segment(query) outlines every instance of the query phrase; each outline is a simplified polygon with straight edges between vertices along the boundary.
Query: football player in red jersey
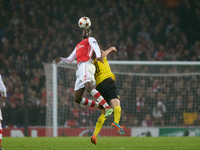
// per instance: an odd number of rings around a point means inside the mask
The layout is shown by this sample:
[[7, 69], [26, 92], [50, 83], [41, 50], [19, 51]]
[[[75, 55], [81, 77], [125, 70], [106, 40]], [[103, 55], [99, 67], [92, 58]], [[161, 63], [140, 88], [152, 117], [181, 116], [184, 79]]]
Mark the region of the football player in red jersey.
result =
[[[95, 71], [95, 67], [93, 63], [91, 58], [93, 51], [94, 51], [96, 55], [96, 59], [99, 61], [102, 61], [101, 56], [101, 52], [98, 44], [95, 38], [91, 36], [91, 30], [89, 29], [84, 29], [83, 32], [82, 37], [82, 41], [76, 45], [76, 46], [72, 53], [67, 58], [59, 57], [55, 60], [54, 59], [54, 64], [56, 65], [61, 61], [67, 63], [72, 63], [76, 58], [77, 62], [77, 65], [78, 69], [76, 72], [76, 79], [74, 91], [75, 91], [75, 101], [80, 104], [85, 105], [92, 107], [100, 108], [100, 105], [102, 105], [106, 112], [104, 117], [107, 117], [113, 113], [113, 110], [108, 104], [102, 96], [94, 87], [96, 82], [94, 77]], [[85, 89], [99, 102], [92, 101], [82, 97], [85, 90]]]
[[[104, 51], [102, 49], [101, 54], [101, 56], [103, 60], [103, 63], [98, 61], [95, 58], [94, 60], [94, 64], [96, 68], [95, 78], [96, 82], [96, 88], [102, 95], [105, 99], [107, 103], [113, 106], [114, 110], [114, 121], [111, 125], [111, 127], [116, 129], [119, 133], [120, 135], [124, 135], [125, 133], [123, 129], [119, 124], [120, 119], [121, 117], [121, 113], [120, 98], [118, 94], [117, 89], [115, 82], [115, 75], [111, 70], [110, 66], [107, 60], [107, 56], [110, 52], [114, 51], [118, 52], [117, 51], [115, 47], [110, 47], [110, 48]], [[97, 137], [106, 119], [104, 116], [105, 112], [105, 110], [103, 109], [101, 109], [101, 114], [96, 123], [95, 129], [93, 134], [91, 138], [91, 142], [96, 145], [97, 143]], [[93, 58], [94, 54], [92, 57]]]

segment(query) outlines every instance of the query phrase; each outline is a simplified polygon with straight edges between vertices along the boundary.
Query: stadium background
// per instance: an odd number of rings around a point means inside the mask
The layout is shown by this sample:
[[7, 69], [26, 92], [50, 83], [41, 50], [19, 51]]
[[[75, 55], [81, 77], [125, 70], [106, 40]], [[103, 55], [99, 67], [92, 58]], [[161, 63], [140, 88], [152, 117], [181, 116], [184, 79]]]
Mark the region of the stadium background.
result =
[[[62, 0], [58, 1], [54, 0], [45, 0], [41, 1], [37, 0], [32, 1], [18, 0], [2, 0], [0, 3], [0, 34], [1, 38], [0, 47], [0, 72], [3, 78], [8, 91], [8, 99], [5, 104], [1, 101], [1, 106], [4, 120], [2, 122], [5, 129], [9, 127], [23, 127], [26, 122], [24, 111], [26, 110], [24, 103], [24, 89], [25, 69], [27, 74], [28, 88], [28, 125], [33, 126], [45, 126], [46, 110], [46, 88], [43, 62], [50, 63], [58, 56], [68, 56], [72, 51], [74, 47], [81, 39], [80, 35], [82, 31], [77, 24], [78, 19], [83, 16], [87, 16], [91, 19], [93, 35], [98, 41], [101, 48], [105, 49], [113, 45], [118, 49], [118, 53], [112, 53], [109, 57], [110, 60], [130, 60], [149, 61], [153, 60], [158, 61], [200, 61], [200, 31], [200, 2], [197, 0], [138, 0], [131, 1], [125, 0], [120, 0], [101, 2], [89, 0], [81, 1], [82, 0], [70, 1]], [[200, 90], [197, 89], [186, 94], [184, 102], [188, 103], [188, 98], [193, 97], [194, 112], [199, 112], [200, 100]], [[136, 111], [131, 114], [127, 114], [127, 118], [134, 120], [129, 124], [123, 120], [119, 123], [126, 126], [133, 126], [140, 127], [142, 118], [138, 118], [134, 119]], [[168, 98], [165, 105], [171, 109], [175, 109], [178, 102], [177, 96], [171, 104]], [[195, 126], [200, 126], [200, 117], [190, 125]], [[182, 119], [173, 125], [178, 126], [185, 126]], [[67, 108], [73, 104], [73, 97], [69, 97]], [[183, 105], [178, 115], [182, 114], [184, 109]], [[136, 95], [133, 99], [133, 103], [136, 104]], [[168, 123], [160, 126], [168, 126], [170, 122], [168, 120]], [[73, 114], [69, 108], [69, 114]], [[137, 110], [135, 105], [135, 111]]]

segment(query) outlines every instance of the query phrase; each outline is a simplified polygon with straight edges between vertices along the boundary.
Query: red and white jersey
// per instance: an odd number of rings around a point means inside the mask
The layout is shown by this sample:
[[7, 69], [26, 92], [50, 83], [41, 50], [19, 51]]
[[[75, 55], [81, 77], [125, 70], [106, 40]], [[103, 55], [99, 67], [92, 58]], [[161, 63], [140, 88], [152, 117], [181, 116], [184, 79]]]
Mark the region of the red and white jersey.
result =
[[62, 61], [68, 63], [72, 63], [76, 58], [77, 60], [77, 65], [80, 62], [86, 62], [91, 59], [91, 57], [94, 50], [95, 53], [97, 58], [100, 58], [101, 56], [101, 54], [99, 46], [97, 43], [96, 39], [92, 37], [88, 37], [90, 38], [83, 39], [80, 43], [78, 43], [73, 51], [70, 55], [70, 56], [66, 58], [62, 58], [61, 56], [61, 59]]

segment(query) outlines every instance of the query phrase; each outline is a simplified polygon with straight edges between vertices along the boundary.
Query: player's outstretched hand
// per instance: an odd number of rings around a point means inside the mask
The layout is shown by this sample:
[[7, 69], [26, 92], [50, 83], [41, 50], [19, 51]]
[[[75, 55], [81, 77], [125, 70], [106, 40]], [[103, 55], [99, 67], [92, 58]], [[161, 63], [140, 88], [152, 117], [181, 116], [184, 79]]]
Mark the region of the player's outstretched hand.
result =
[[57, 65], [61, 60], [61, 57], [56, 57], [58, 58], [54, 60], [53, 63], [53, 64]]
[[110, 47], [110, 48], [104, 51], [101, 51], [101, 56], [102, 58], [106, 57], [109, 53], [113, 51], [117, 52], [116, 48], [114, 47]]
[[114, 47], [110, 47], [108, 50], [117, 52], [117, 49], [113, 46]]

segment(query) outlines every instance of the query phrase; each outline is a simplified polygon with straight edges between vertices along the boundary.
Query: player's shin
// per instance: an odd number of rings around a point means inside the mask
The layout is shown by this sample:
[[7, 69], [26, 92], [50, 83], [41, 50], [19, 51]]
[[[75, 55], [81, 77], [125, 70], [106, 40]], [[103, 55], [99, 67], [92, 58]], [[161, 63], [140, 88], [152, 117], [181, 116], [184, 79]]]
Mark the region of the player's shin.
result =
[[90, 107], [99, 108], [100, 108], [100, 104], [98, 102], [91, 100], [90, 100], [86, 98], [82, 98], [82, 102], [81, 100], [80, 104], [85, 105]]
[[121, 107], [119, 106], [115, 106], [114, 109], [114, 122], [118, 124], [119, 124], [119, 123], [121, 116]]
[[93, 134], [97, 136], [99, 133], [106, 119], [104, 116], [104, 114], [100, 114], [102, 115], [98, 118], [95, 128], [95, 129]]
[[0, 122], [0, 147], [1, 147], [2, 135], [2, 124]]
[[105, 109], [110, 108], [111, 108], [102, 96], [96, 89], [93, 89], [90, 93], [93, 97], [94, 95], [95, 100], [96, 98], [97, 100]]

